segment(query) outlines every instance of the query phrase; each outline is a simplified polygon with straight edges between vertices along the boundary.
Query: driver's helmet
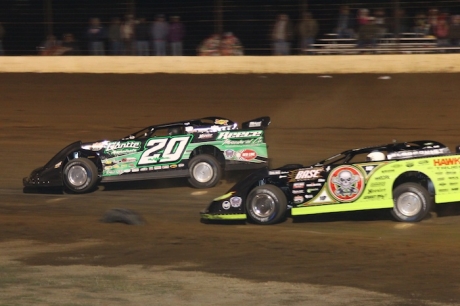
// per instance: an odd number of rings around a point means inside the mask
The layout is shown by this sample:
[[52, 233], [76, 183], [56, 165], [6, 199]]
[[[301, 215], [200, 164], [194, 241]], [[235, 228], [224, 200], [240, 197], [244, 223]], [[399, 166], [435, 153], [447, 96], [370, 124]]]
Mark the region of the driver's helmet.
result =
[[179, 127], [171, 127], [173, 128], [169, 128], [168, 132], [169, 136], [172, 136], [181, 134], [181, 128]]
[[366, 158], [367, 161], [382, 161], [386, 159], [386, 158], [385, 154], [379, 151], [374, 151], [370, 153], [369, 153]]

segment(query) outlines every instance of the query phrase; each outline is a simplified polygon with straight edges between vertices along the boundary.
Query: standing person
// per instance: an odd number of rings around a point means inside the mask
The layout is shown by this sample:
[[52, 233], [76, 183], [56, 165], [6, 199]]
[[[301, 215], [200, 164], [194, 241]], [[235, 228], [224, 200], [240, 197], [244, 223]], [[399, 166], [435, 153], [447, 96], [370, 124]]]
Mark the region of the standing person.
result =
[[338, 38], [353, 38], [355, 37], [355, 33], [353, 29], [354, 27], [354, 21], [350, 13], [350, 11], [349, 6], [345, 5], [341, 6], [338, 19], [336, 32]]
[[63, 40], [60, 46], [60, 55], [71, 56], [81, 55], [80, 54], [80, 48], [77, 41], [75, 39], [74, 35], [70, 33], [67, 33], [63, 35]]
[[114, 17], [109, 28], [108, 35], [108, 37], [110, 45], [110, 53], [113, 55], [121, 55], [122, 53], [122, 48], [121, 27], [121, 22], [120, 18], [116, 17]]
[[133, 42], [134, 36], [134, 29], [135, 23], [134, 16], [130, 14], [126, 15], [125, 20], [121, 26], [120, 31], [121, 29], [121, 36], [123, 48], [122, 53], [125, 55], [133, 55], [134, 53], [133, 48], [134, 40]]
[[103, 55], [105, 54], [104, 47], [104, 40], [106, 39], [106, 35], [104, 27], [101, 24], [99, 18], [91, 18], [90, 21], [90, 25], [87, 31], [87, 37], [89, 44], [89, 50], [91, 55]]
[[273, 55], [290, 55], [290, 41], [292, 37], [292, 26], [289, 20], [289, 16], [286, 14], [279, 14], [272, 30], [271, 36], [273, 43]]
[[5, 30], [1, 22], [0, 24], [0, 56], [5, 55], [5, 52], [3, 46], [3, 38], [5, 34]]
[[138, 22], [135, 27], [135, 31], [136, 49], [137, 55], [142, 56], [146, 56], [150, 55], [149, 50], [149, 26], [147, 23], [145, 18], [140, 18]]
[[166, 54], [166, 45], [169, 33], [169, 26], [167, 22], [165, 20], [165, 16], [161, 14], [162, 15], [158, 15], [152, 25], [151, 32], [151, 36], [152, 36], [155, 55], [160, 56], [165, 56]]
[[185, 35], [185, 31], [183, 23], [181, 23], [180, 18], [179, 16], [172, 16], [171, 18], [171, 22], [169, 28], [169, 40], [171, 52], [171, 55], [176, 56], [182, 56], [183, 54], [183, 42], [182, 42]]
[[304, 12], [303, 17], [301, 21], [298, 25], [298, 31], [300, 38], [300, 54], [307, 54], [310, 47], [314, 42], [318, 32], [318, 24], [316, 20], [312, 18], [312, 14], [308, 12]]

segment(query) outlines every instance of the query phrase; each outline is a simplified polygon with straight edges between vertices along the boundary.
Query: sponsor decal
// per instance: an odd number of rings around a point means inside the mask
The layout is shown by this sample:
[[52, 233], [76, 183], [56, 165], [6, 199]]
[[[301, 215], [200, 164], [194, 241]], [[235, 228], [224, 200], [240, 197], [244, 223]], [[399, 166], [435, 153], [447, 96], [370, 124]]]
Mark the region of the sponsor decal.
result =
[[135, 162], [136, 160], [136, 158], [132, 157], [128, 157], [130, 158], [124, 158], [119, 161], [121, 162]]
[[235, 151], [230, 149], [228, 149], [224, 151], [225, 157], [227, 159], [232, 159], [235, 155]]
[[227, 131], [223, 132], [220, 132], [217, 138], [217, 140], [221, 140], [221, 139], [225, 140], [229, 139], [248, 138], [254, 138], [262, 136], [263, 131], [236, 131], [234, 132]]
[[299, 189], [295, 190], [296, 189], [292, 190], [292, 194], [302, 194], [306, 192], [303, 190], [297, 190]]
[[439, 171], [434, 173], [437, 175], [441, 175], [444, 173], [440, 171]]
[[304, 202], [304, 198], [301, 196], [295, 196], [293, 199], [294, 203], [296, 203], [296, 204]]
[[412, 162], [407, 162], [406, 165], [406, 167], [413, 167], [414, 165], [414, 163]]
[[254, 150], [250, 149], [246, 149], [242, 151], [241, 151], [236, 155], [238, 155], [240, 160], [244, 160], [248, 161], [252, 160], [257, 157], [257, 153]]
[[322, 167], [320, 168], [312, 168], [296, 170], [292, 171], [290, 175], [291, 181], [295, 181], [296, 180], [298, 181], [313, 180], [317, 179], [321, 177], [321, 173], [325, 170]]
[[230, 200], [231, 207], [236, 208], [240, 207], [242, 203], [242, 198], [240, 197], [231, 197]]
[[169, 166], [172, 170], [173, 169], [177, 168], [177, 165], [175, 164], [173, 164]]
[[439, 189], [439, 192], [448, 192], [448, 189]]
[[388, 180], [390, 177], [387, 175], [381, 175], [383, 176], [376, 177], [375, 180]]
[[388, 169], [386, 170], [382, 170], [382, 173], [392, 173], [396, 171], [393, 169]]
[[307, 193], [311, 193], [319, 190], [319, 188], [311, 188], [306, 190]]
[[262, 122], [255, 122], [251, 121], [249, 124], [249, 127], [260, 127], [262, 124]]
[[306, 200], [307, 199], [309, 199], [313, 198], [313, 195], [305, 195]]
[[403, 151], [395, 152], [388, 154], [388, 159], [408, 158], [422, 156], [438, 155], [440, 154], [449, 153], [447, 148], [440, 148], [439, 149], [419, 150], [407, 151]]
[[384, 192], [387, 190], [383, 188], [379, 189], [369, 189], [368, 191], [369, 195], [371, 193], [379, 193]]
[[269, 170], [269, 175], [280, 175], [281, 173], [281, 171], [279, 170], [271, 170], [270, 172]]
[[200, 134], [198, 137], [198, 139], [209, 139], [213, 137], [213, 134]]
[[161, 169], [169, 169], [169, 165], [163, 165], [165, 166], [161, 166]]
[[458, 172], [454, 171], [446, 171], [445, 173], [448, 175], [454, 175]]
[[226, 125], [228, 124], [228, 120], [222, 119], [216, 119], [214, 123], [214, 124], [219, 125]]
[[148, 171], [148, 168], [140, 168], [140, 171]]
[[448, 177], [448, 179], [452, 180], [456, 180], [460, 179], [456, 176], [450, 176], [452, 177]]
[[442, 182], [444, 183], [440, 183], [439, 186], [446, 186], [448, 184], [446, 183]]
[[418, 164], [422, 165], [427, 164], [430, 162], [427, 160], [421, 160], [417, 162], [419, 163]]
[[438, 181], [444, 181], [446, 179], [444, 177], [440, 177], [439, 179], [438, 177]]
[[453, 186], [458, 185], [458, 182], [451, 182], [449, 185]]
[[325, 179], [319, 178], [321, 179], [316, 180], [319, 182], [325, 182]]
[[353, 201], [358, 198], [361, 194], [364, 188], [364, 180], [363, 176], [360, 171], [356, 168], [351, 166], [341, 166], [336, 168], [331, 172], [328, 184], [329, 189], [333, 197], [340, 201], [344, 202], [348, 202]]
[[433, 160], [433, 165], [436, 166], [442, 166], [459, 165], [460, 163], [460, 157], [445, 157], [443, 158], [437, 158]]
[[105, 153], [112, 155], [122, 155], [131, 153], [136, 152], [140, 149], [141, 143], [140, 141], [127, 141], [125, 142], [117, 141], [115, 142], [109, 142], [105, 150]]
[[138, 168], [134, 168], [133, 167], [132, 172], [139, 172], [139, 169]]
[[299, 189], [304, 188], [305, 184], [305, 182], [295, 182], [297, 183], [293, 183], [293, 189]]
[[229, 201], [224, 201], [222, 204], [222, 208], [226, 210], [230, 209], [231, 205]]
[[460, 189], [458, 188], [453, 188], [450, 190], [454, 191], [458, 191]]
[[319, 183], [318, 183], [310, 183], [305, 185], [308, 187], [318, 187], [323, 185]]
[[386, 182], [373, 182], [375, 183], [371, 183], [370, 186], [373, 187], [381, 187], [385, 186]]
[[364, 200], [368, 200], [383, 199], [385, 198], [385, 195], [366, 195], [368, 196], [364, 196]]
[[161, 168], [161, 166], [154, 166], [154, 170], [160, 170]]

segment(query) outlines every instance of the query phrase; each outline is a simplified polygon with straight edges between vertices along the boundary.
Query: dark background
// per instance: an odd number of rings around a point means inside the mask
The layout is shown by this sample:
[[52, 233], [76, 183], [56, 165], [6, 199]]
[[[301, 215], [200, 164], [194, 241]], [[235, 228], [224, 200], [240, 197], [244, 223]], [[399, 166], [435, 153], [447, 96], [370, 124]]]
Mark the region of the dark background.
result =
[[[195, 55], [197, 47], [201, 41], [219, 28], [219, 16], [216, 12], [216, 7], [222, 6], [222, 30], [232, 32], [240, 38], [247, 54], [254, 55], [269, 54], [270, 45], [269, 34], [276, 15], [280, 13], [287, 13], [295, 23], [298, 19], [303, 8], [309, 10], [320, 23], [320, 35], [332, 31], [335, 27], [339, 6], [343, 4], [349, 4], [354, 14], [357, 8], [385, 8], [387, 16], [391, 17], [396, 6], [406, 9], [407, 18], [412, 18], [417, 12], [426, 12], [431, 6], [452, 14], [460, 13], [460, 1], [456, 0], [437, 1], [367, 0], [346, 1], [342, 0], [227, 0], [203, 0], [199, 1], [181, 0], [81, 0], [77, 1], [67, 0], [0, 0], [0, 19], [6, 31], [4, 46], [7, 55], [35, 55], [37, 47], [50, 31], [60, 39], [64, 33], [73, 33], [79, 41], [84, 50], [86, 46], [84, 35], [90, 17], [99, 17], [107, 26], [112, 17], [122, 17], [133, 10], [136, 17], [145, 17], [150, 21], [154, 19], [155, 15], [161, 13], [167, 16], [179, 15], [185, 24], [187, 33], [184, 45], [186, 55]], [[51, 8], [47, 9], [47, 4], [51, 4]]]

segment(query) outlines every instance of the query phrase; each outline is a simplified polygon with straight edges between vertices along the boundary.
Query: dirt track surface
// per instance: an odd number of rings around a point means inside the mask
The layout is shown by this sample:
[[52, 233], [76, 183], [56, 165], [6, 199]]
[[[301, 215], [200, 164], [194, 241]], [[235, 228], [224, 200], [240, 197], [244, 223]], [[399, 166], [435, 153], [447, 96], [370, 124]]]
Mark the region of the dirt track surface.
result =
[[[302, 305], [306, 302], [317, 305], [460, 305], [460, 209], [455, 205], [446, 205], [430, 218], [416, 224], [395, 223], [385, 211], [325, 215], [292, 220], [273, 226], [260, 226], [249, 224], [200, 224], [199, 213], [214, 198], [227, 191], [238, 176], [232, 176], [211, 190], [191, 189], [183, 179], [107, 185], [90, 194], [80, 195], [60, 194], [23, 194], [22, 177], [46, 162], [64, 146], [76, 140], [116, 139], [150, 124], [215, 115], [227, 117], [239, 122], [263, 115], [271, 115], [272, 123], [267, 131], [271, 166], [279, 166], [286, 163], [311, 163], [349, 148], [380, 144], [398, 140], [434, 139], [445, 143], [453, 150], [460, 141], [457, 124], [459, 111], [458, 94], [459, 75], [395, 75], [382, 80], [380, 75], [335, 75], [328, 77], [313, 75], [228, 75], [206, 76], [166, 75], [91, 75], [3, 74], [0, 78], [1, 105], [0, 120], [0, 159], [4, 162], [0, 181], [0, 253], [24, 267], [63, 267], [67, 270], [137, 267], [154, 275], [168, 275], [171, 295], [165, 301], [196, 305], [205, 304]], [[117, 207], [129, 208], [139, 213], [147, 223], [141, 226], [100, 223], [100, 219], [107, 210]], [[143, 304], [144, 300], [135, 300], [134, 296], [148, 295], [149, 289], [137, 295], [120, 297], [111, 304]], [[19, 300], [10, 283], [0, 286], [9, 292], [10, 302]], [[81, 292], [73, 293], [75, 298], [65, 302], [95, 304], [85, 300]], [[0, 268], [8, 261], [0, 256]], [[133, 283], [140, 280], [128, 272]], [[160, 305], [164, 295], [156, 293]]]

